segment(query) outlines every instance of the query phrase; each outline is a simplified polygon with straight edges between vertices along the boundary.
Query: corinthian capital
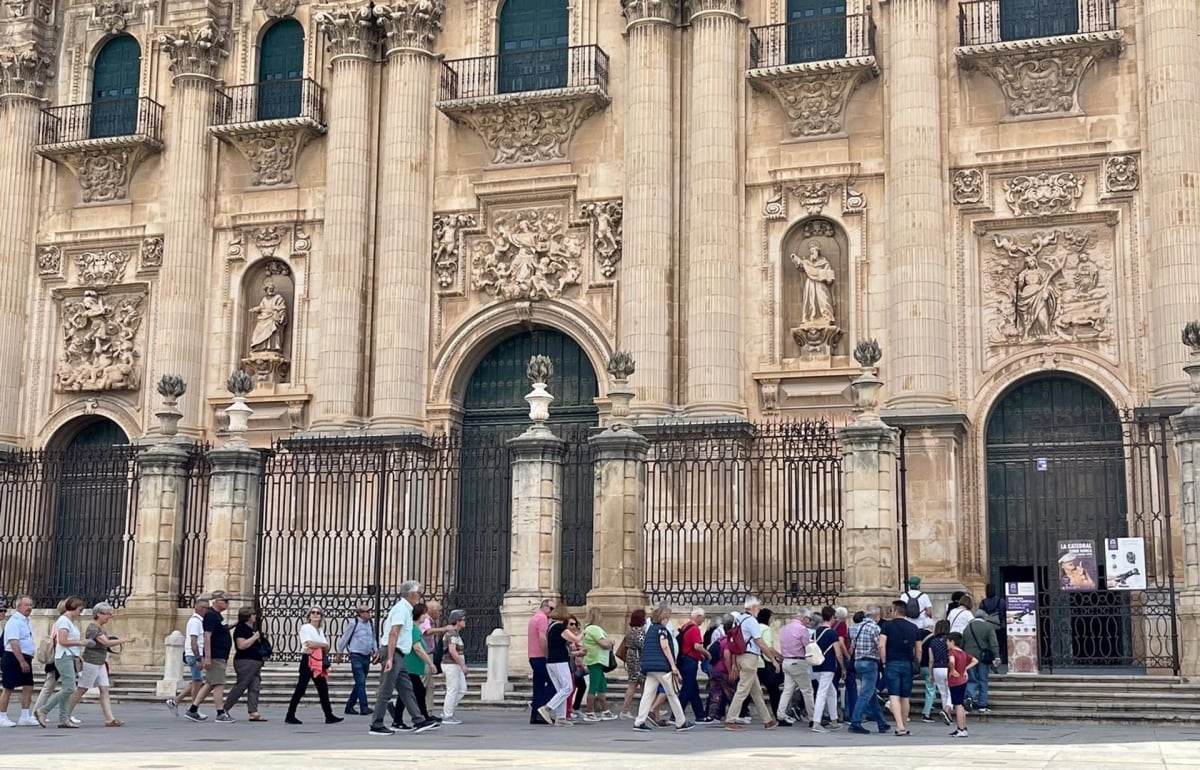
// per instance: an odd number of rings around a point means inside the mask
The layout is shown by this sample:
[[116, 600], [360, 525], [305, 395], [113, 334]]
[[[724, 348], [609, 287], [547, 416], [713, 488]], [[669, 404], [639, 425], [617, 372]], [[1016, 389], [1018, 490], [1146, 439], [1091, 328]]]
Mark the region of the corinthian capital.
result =
[[386, 49], [390, 51], [403, 48], [418, 49], [424, 51], [432, 51], [437, 35], [443, 27], [441, 22], [445, 7], [444, 0], [398, 0], [392, 3], [374, 6], [374, 13], [386, 38]]
[[33, 43], [27, 43], [0, 48], [0, 98], [13, 95], [25, 97], [41, 98], [44, 92], [46, 82], [52, 78], [52, 59], [49, 50]]
[[352, 2], [324, 6], [313, 15], [313, 19], [327, 39], [326, 50], [334, 58], [344, 56], [373, 57], [377, 51], [378, 34], [370, 2]]
[[170, 68], [176, 77], [200, 77], [215, 78], [222, 59], [228, 55], [226, 31], [210, 18], [201, 22], [165, 31], [160, 35], [159, 42], [171, 58]]
[[691, 18], [708, 14], [721, 14], [741, 16], [743, 8], [743, 0], [692, 0], [690, 7]]
[[640, 21], [655, 20], [673, 23], [678, 19], [680, 0], [620, 0], [622, 12], [627, 21], [628, 26]]

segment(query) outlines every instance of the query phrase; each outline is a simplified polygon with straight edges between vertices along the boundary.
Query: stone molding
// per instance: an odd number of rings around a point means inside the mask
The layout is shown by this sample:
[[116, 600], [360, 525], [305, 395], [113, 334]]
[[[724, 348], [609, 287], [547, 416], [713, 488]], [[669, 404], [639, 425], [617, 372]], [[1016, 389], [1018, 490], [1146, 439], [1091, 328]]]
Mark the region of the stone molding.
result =
[[748, 70], [746, 76], [754, 89], [773, 95], [787, 114], [789, 134], [797, 138], [815, 138], [844, 133], [843, 115], [850, 96], [861, 83], [878, 75], [879, 69], [874, 56], [767, 67]]
[[1016, 118], [1049, 115], [1079, 114], [1078, 91], [1083, 77], [1095, 61], [1119, 54], [1123, 47], [1123, 34], [1121, 29], [1064, 36], [957, 47], [955, 53], [962, 71], [979, 71], [993, 79], [1004, 94], [1009, 115]]
[[344, 57], [363, 58], [374, 59], [378, 52], [379, 29], [372, 14], [371, 2], [346, 2], [322, 7], [314, 12], [312, 19], [326, 38], [326, 51], [332, 56], [331, 64]]
[[681, 0], [620, 0], [622, 16], [627, 20], [627, 29], [639, 23], [651, 23], [656, 22], [674, 24], [679, 19]]
[[171, 60], [170, 68], [176, 79], [187, 77], [215, 79], [222, 61], [229, 53], [227, 48], [228, 32], [210, 17], [199, 22], [164, 31], [159, 38], [160, 44]]
[[385, 50], [388, 55], [395, 51], [408, 50], [415, 50], [427, 53], [432, 52], [438, 35], [442, 28], [442, 19], [445, 9], [445, 0], [393, 0], [393, 2], [374, 6], [373, 11], [385, 39]]
[[4, 18], [8, 21], [15, 21], [23, 19], [31, 19], [48, 24], [54, 21], [54, 9], [52, 0], [3, 0]]
[[149, 155], [162, 149], [162, 144], [142, 135], [92, 140], [36, 147], [38, 154], [65, 165], [77, 176], [81, 189], [81, 199], [83, 203], [106, 203], [123, 200], [128, 196], [128, 188], [133, 174], [140, 163]]
[[610, 97], [602, 86], [590, 85], [558, 89], [441, 101], [437, 106], [449, 118], [474, 130], [492, 153], [490, 163], [495, 166], [514, 166], [566, 160], [569, 143], [582, 123], [610, 103]]
[[53, 78], [52, 53], [49, 49], [35, 43], [26, 43], [0, 48], [0, 99], [13, 96], [41, 99], [44, 95], [46, 84]]
[[130, 4], [124, 0], [97, 0], [93, 6], [91, 21], [95, 26], [109, 34], [116, 34], [125, 30], [129, 24]]
[[789, 217], [790, 201], [793, 197], [803, 206], [808, 217], [822, 216], [829, 205], [833, 195], [841, 192], [842, 215], [863, 214], [867, 208], [866, 195], [855, 188], [853, 178], [847, 177], [841, 179], [814, 179], [795, 181], [780, 181], [775, 184], [769, 197], [764, 201], [763, 216], [767, 221], [786, 221]]
[[256, 0], [255, 4], [255, 8], [262, 10], [268, 17], [275, 18], [282, 18], [294, 15], [299, 5], [299, 0]]
[[295, 177], [295, 168], [300, 154], [310, 140], [326, 132], [326, 127], [309, 118], [297, 118], [210, 127], [210, 132], [239, 151], [248, 163], [251, 173], [250, 187], [269, 187], [293, 184]]

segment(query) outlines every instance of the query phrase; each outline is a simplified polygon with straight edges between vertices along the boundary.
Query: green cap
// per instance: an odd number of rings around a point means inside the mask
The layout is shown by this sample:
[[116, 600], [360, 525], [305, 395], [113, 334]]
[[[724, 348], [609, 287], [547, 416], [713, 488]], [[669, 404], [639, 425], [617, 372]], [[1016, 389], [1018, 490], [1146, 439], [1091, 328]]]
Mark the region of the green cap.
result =
[[908, 585], [915, 588], [919, 586], [921, 582], [921, 578], [917, 576], [910, 576], [908, 579]]

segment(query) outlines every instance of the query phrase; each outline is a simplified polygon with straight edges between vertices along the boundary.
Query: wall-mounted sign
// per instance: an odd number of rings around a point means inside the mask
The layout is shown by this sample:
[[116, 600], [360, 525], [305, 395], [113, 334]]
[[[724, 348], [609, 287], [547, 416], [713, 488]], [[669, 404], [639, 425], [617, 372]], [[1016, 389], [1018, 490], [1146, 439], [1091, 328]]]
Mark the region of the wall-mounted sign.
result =
[[1059, 560], [1059, 589], [1068, 592], [1085, 592], [1098, 590], [1097, 578], [1098, 574], [1095, 541], [1067, 540], [1059, 540], [1058, 544]]
[[1106, 548], [1105, 560], [1106, 570], [1105, 582], [1107, 590], [1145, 590], [1147, 586], [1147, 579], [1145, 557], [1145, 542], [1143, 538], [1109, 538], [1105, 540]]

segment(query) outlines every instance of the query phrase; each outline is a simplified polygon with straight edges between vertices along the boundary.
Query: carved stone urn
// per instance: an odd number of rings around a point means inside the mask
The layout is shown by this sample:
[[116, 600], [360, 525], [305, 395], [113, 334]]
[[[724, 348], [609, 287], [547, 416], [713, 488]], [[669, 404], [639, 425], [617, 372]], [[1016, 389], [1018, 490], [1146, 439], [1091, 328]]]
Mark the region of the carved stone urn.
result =
[[627, 351], [615, 351], [610, 358], [606, 368], [612, 380], [608, 394], [611, 404], [611, 408], [608, 425], [613, 431], [630, 428], [629, 419], [631, 411], [631, 404], [636, 392], [628, 386], [628, 380], [635, 370], [635, 362], [633, 356]]
[[1193, 403], [1188, 409], [1188, 413], [1200, 413], [1200, 320], [1192, 321], [1185, 325], [1182, 334], [1182, 342], [1191, 349], [1190, 358], [1183, 368], [1190, 378], [1190, 388], [1193, 394]]
[[163, 375], [157, 384], [156, 389], [163, 399], [163, 407], [154, 414], [158, 418], [160, 425], [160, 432], [163, 436], [168, 438], [176, 436], [178, 432], [178, 424], [182, 417], [182, 413], [177, 407], [178, 399], [186, 393], [186, 382], [178, 375]]
[[862, 420], [879, 420], [877, 409], [880, 391], [885, 383], [877, 377], [878, 371], [877, 365], [882, 356], [881, 348], [876, 340], [870, 339], [858, 343], [853, 352], [854, 357], [861, 367], [861, 375], [850, 384], [855, 403], [854, 411]]
[[229, 419], [230, 444], [241, 445], [247, 444], [244, 434], [249, 430], [248, 419], [254, 412], [246, 403], [245, 397], [254, 389], [253, 379], [245, 372], [240, 370], [235, 370], [229, 377], [226, 384], [227, 390], [234, 396], [232, 404], [224, 410]]
[[534, 430], [543, 430], [549, 415], [549, 406], [554, 400], [554, 396], [545, 389], [549, 380], [553, 373], [553, 369], [550, 357], [543, 355], [536, 355], [530, 358], [526, 374], [532, 385], [532, 391], [524, 397], [530, 408], [530, 419], [534, 424]]

